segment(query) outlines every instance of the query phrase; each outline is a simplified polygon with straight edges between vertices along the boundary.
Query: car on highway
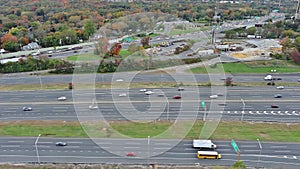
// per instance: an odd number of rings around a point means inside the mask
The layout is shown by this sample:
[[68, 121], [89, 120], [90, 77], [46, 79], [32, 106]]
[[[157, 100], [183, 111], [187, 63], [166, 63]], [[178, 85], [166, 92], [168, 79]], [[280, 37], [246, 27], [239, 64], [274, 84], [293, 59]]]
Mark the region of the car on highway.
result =
[[184, 88], [183, 87], [179, 87], [178, 90], [179, 91], [184, 91]]
[[272, 103], [271, 108], [279, 108], [279, 106], [275, 104], [273, 104]]
[[300, 79], [298, 79], [298, 82], [300, 82]]
[[274, 98], [282, 98], [282, 95], [280, 94], [276, 94], [275, 93]]
[[277, 86], [277, 89], [284, 89], [284, 86]]
[[181, 96], [179, 95], [175, 95], [174, 94], [173, 99], [181, 99]]
[[212, 95], [211, 94], [210, 99], [217, 99], [218, 97], [218, 95]]
[[264, 78], [264, 80], [272, 80], [273, 79], [272, 75], [266, 75]]
[[67, 143], [65, 142], [56, 142], [56, 144], [54, 145], [59, 146], [67, 146]]
[[62, 97], [58, 97], [58, 100], [61, 101], [65, 101], [67, 98], [64, 96], [60, 96]]
[[163, 93], [158, 93], [157, 96], [160, 97], [164, 97], [166, 95]]
[[98, 109], [98, 106], [93, 104], [91, 105], [89, 105], [89, 109], [92, 110]]
[[23, 109], [23, 111], [32, 111], [32, 108], [27, 106], [25, 106], [21, 109]]
[[119, 97], [126, 97], [128, 95], [126, 93], [123, 93], [119, 94]]
[[141, 89], [138, 91], [142, 92], [146, 92], [148, 90], [146, 89]]
[[150, 95], [154, 93], [155, 92], [150, 91], [146, 91], [145, 93], [146, 95]]
[[129, 152], [125, 155], [131, 157], [132, 157], [136, 156], [134, 152]]
[[119, 82], [123, 82], [125, 80], [121, 79], [118, 79], [115, 81]]

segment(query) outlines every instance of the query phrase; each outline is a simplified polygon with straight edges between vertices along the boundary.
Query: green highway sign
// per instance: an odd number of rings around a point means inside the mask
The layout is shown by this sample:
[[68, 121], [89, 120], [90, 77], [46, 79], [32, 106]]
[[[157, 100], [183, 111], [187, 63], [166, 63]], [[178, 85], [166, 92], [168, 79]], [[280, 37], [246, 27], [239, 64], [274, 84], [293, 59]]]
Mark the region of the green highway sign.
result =
[[204, 109], [205, 106], [205, 102], [203, 101], [202, 100], [201, 104]]
[[238, 152], [239, 150], [238, 146], [233, 139], [231, 142], [231, 144], [235, 152]]

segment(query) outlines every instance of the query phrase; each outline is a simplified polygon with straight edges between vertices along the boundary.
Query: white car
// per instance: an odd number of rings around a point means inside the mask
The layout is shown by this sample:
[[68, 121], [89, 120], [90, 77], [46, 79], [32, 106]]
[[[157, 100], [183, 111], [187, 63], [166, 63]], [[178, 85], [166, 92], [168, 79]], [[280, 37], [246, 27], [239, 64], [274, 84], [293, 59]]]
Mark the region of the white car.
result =
[[64, 96], [60, 96], [62, 97], [58, 97], [58, 100], [61, 101], [65, 101], [67, 98]]
[[141, 89], [138, 91], [142, 92], [146, 92], [148, 90], [146, 89]]
[[30, 107], [26, 107], [26, 106], [22, 108], [24, 112], [25, 111], [32, 111], [32, 108]]
[[218, 95], [212, 95], [211, 94], [210, 99], [214, 99], [218, 98]]
[[178, 90], [179, 91], [184, 91], [184, 88], [183, 87], [179, 87]]
[[91, 110], [98, 109], [98, 107], [99, 106], [95, 105], [91, 104], [93, 105], [89, 105], [89, 109]]
[[123, 93], [119, 94], [119, 97], [126, 97], [128, 95], [126, 93]]
[[268, 75], [264, 77], [264, 80], [272, 80], [273, 79], [272, 75]]
[[150, 95], [154, 93], [155, 92], [150, 91], [146, 91], [145, 93], [146, 95]]
[[115, 81], [119, 82], [123, 82], [125, 80], [121, 79], [118, 79]]
[[284, 86], [277, 86], [277, 89], [284, 89]]

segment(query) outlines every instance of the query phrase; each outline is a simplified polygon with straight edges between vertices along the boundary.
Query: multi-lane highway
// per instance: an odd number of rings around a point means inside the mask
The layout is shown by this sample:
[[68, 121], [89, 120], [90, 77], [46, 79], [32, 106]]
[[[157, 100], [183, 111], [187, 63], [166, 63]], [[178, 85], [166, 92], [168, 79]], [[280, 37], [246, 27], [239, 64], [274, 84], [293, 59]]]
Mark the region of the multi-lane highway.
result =
[[[102, 74], [95, 74], [95, 79], [94, 79], [96, 83], [114, 83], [115, 77], [121, 77], [126, 82], [177, 82], [176, 79], [184, 79], [183, 83], [194, 82], [203, 82], [201, 83], [209, 82], [212, 78], [217, 77], [221, 78], [219, 82], [223, 82], [225, 77], [232, 77], [234, 82], [247, 82], [251, 83], [256, 82], [264, 82], [264, 75], [256, 74], [226, 74], [222, 75], [218, 74], [219, 75], [209, 74], [211, 75], [203, 74], [193, 74], [195, 75], [187, 74], [162, 74], [156, 73], [152, 74], [144, 73], [143, 74], [126, 72], [127, 73], [118, 73], [118, 75], [112, 73]], [[66, 84], [73, 81], [74, 75], [55, 75], [43, 76], [39, 76], [23, 74], [13, 74], [9, 75], [2, 75], [0, 79], [0, 85], [23, 84], [39, 84], [40, 82], [43, 84], [53, 84], [64, 83]], [[300, 73], [294, 73], [292, 74], [274, 74], [274, 78], [281, 78], [283, 79], [277, 82], [293, 82], [297, 83], [300, 75]], [[74, 76], [79, 78], [87, 75], [81, 74], [83, 75], [78, 74]]]
[[[155, 163], [163, 165], [177, 164], [182, 165], [186, 164], [191, 165], [231, 165], [238, 160], [238, 156], [231, 146], [230, 141], [214, 141], [218, 146], [218, 150], [222, 155], [223, 158], [219, 160], [204, 160], [197, 159], [196, 154], [197, 150], [192, 147], [192, 140], [183, 140], [174, 146], [171, 146], [174, 140], [164, 140], [148, 138], [144, 139], [99, 139], [63, 138], [51, 138], [42, 136], [38, 139], [37, 137], [0, 137], [1, 144], [0, 149], [0, 162], [34, 162], [69, 163], [106, 163], [139, 164], [151, 164]], [[261, 142], [261, 150], [258, 141], [236, 141], [239, 147], [241, 160], [245, 162], [248, 167], [284, 168], [289, 169], [299, 168], [300, 164], [300, 143], [285, 143]], [[64, 147], [54, 146], [57, 141], [65, 141], [68, 145]], [[136, 157], [126, 157], [127, 152], [134, 152]]]
[[[77, 116], [84, 116], [93, 118], [101, 115], [107, 120], [126, 120], [126, 115], [137, 115], [136, 118], [157, 119], [163, 120], [170, 119], [174, 120], [178, 118], [188, 119], [194, 119], [196, 114], [198, 119], [203, 119], [204, 112], [210, 118], [220, 118], [224, 120], [275, 121], [280, 122], [300, 122], [300, 105], [299, 107], [300, 96], [299, 87], [287, 87], [281, 90], [273, 86], [269, 87], [229, 87], [225, 90], [214, 94], [210, 87], [199, 87], [201, 88], [185, 87], [185, 91], [179, 91], [175, 88], [147, 89], [155, 92], [149, 96], [137, 89], [132, 89], [128, 90], [122, 89], [115, 89], [109, 90], [101, 89], [93, 91], [91, 90], [84, 90], [77, 93], [71, 90], [53, 91], [21, 91], [1, 92], [0, 105], [1, 110], [0, 117], [1, 121], [11, 120], [42, 119], [65, 120], [77, 120]], [[32, 107], [32, 111], [22, 111], [23, 106], [28, 106]], [[67, 99], [66, 101], [58, 101], [57, 98], [64, 95]], [[92, 110], [88, 107], [93, 104], [97, 104], [98, 108]], [[210, 95], [219, 94], [218, 99], [210, 99]], [[182, 99], [173, 99], [173, 95], [181, 95]], [[273, 98], [277, 94], [281, 94], [283, 98]], [[202, 100], [205, 102], [206, 111], [201, 105]], [[163, 93], [165, 96], [158, 96], [157, 93]], [[272, 108], [271, 105], [276, 105], [280, 108]], [[123, 93], [127, 95], [124, 97], [119, 97]]]

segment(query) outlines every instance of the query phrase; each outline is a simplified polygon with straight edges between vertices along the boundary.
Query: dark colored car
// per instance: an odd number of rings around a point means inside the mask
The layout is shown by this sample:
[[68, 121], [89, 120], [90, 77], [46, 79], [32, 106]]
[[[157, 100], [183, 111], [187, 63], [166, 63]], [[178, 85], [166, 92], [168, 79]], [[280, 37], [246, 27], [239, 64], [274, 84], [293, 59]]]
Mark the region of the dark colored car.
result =
[[279, 108], [279, 106], [274, 104], [273, 105], [272, 103], [271, 108]]
[[181, 96], [180, 95], [177, 95], [173, 96], [173, 99], [181, 99]]
[[281, 94], [278, 94], [274, 95], [274, 98], [282, 98], [282, 95]]
[[65, 142], [56, 142], [56, 146], [66, 146], [68, 144]]
[[25, 107], [27, 106], [23, 107], [23, 111], [32, 111], [32, 108], [30, 107]]

